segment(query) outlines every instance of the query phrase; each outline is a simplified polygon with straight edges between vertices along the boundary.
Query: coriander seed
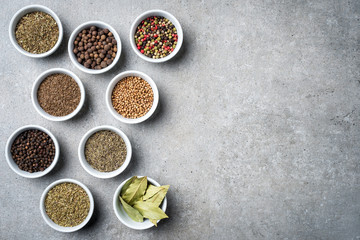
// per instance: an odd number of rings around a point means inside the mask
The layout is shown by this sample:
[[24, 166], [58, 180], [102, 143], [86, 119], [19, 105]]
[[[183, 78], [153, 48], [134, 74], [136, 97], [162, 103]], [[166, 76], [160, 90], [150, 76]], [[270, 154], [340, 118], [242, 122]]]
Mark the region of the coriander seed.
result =
[[124, 78], [117, 83], [113, 89], [111, 98], [114, 109], [120, 114], [124, 117], [134, 119], [144, 116], [151, 108], [153, 104], [154, 98], [154, 94], [152, 89], [149, 83], [140, 77], [133, 76], [129, 76]]

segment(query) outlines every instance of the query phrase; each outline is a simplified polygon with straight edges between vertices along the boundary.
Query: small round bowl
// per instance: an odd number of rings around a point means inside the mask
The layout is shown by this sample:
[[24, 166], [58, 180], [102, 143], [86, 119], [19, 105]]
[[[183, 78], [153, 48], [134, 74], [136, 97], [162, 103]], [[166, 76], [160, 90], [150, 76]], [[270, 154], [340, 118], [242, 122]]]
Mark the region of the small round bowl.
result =
[[[119, 220], [125, 225], [130, 228], [138, 230], [144, 230], [150, 228], [154, 226], [154, 224], [149, 221], [149, 219], [144, 220], [144, 222], [137, 222], [132, 220], [125, 211], [121, 203], [120, 202], [119, 196], [121, 192], [121, 190], [124, 185], [130, 178], [128, 178], [120, 184], [118, 188], [116, 190], [113, 199], [113, 208], [116, 215]], [[161, 209], [165, 212], [167, 207], [167, 200], [166, 195], [161, 205]], [[161, 185], [153, 179], [148, 177], [147, 178], [148, 182], [158, 187]], [[137, 177], [141, 177], [143, 176], [139, 176]], [[160, 220], [156, 221], [159, 222]]]
[[[51, 227], [56, 230], [62, 232], [73, 232], [78, 230], [82, 228], [87, 224], [91, 217], [93, 213], [94, 209], [94, 200], [92, 195], [89, 189], [82, 183], [76, 180], [72, 179], [60, 179], [50, 184], [44, 191], [41, 197], [40, 202], [40, 208], [41, 214], [46, 223]], [[76, 226], [72, 227], [66, 227], [60, 226], [52, 221], [47, 214], [45, 208], [45, 200], [48, 193], [52, 188], [59, 184], [64, 183], [69, 183], [73, 183], [78, 185], [85, 190], [87, 194], [89, 197], [90, 203], [90, 207], [88, 215], [82, 223]]]
[[[40, 126], [34, 125], [28, 125], [20, 128], [15, 131], [10, 137], [7, 142], [5, 152], [6, 159], [8, 164], [13, 171], [19, 175], [26, 178], [38, 178], [43, 176], [50, 172], [55, 166], [57, 163], [59, 158], [60, 150], [59, 144], [57, 140], [53, 134], [48, 130]], [[51, 165], [43, 171], [30, 173], [31, 172], [24, 171], [20, 169], [13, 159], [11, 153], [11, 147], [14, 141], [19, 134], [25, 131], [29, 130], [33, 130], [36, 129], [44, 132], [50, 136], [54, 143], [55, 149], [55, 156], [53, 161]]]
[[[60, 68], [54, 68], [46, 71], [41, 74], [35, 81], [33, 85], [32, 92], [31, 96], [33, 105], [36, 110], [40, 115], [49, 120], [54, 121], [64, 121], [69, 119], [75, 116], [81, 109], [84, 104], [85, 100], [85, 90], [83, 85], [80, 79], [72, 72], [68, 70]], [[43, 80], [50, 75], [55, 74], [56, 74], [59, 73], [65, 74], [73, 78], [76, 82], [80, 89], [81, 96], [80, 101], [77, 107], [74, 111], [67, 115], [63, 116], [55, 116], [51, 115], [43, 110], [38, 101], [37, 94], [38, 89]]]
[[[118, 120], [122, 122], [130, 124], [134, 124], [142, 122], [146, 120], [152, 116], [156, 109], [158, 105], [159, 101], [159, 93], [157, 87], [155, 83], [149, 76], [144, 73], [137, 71], [132, 71], [134, 70], [130, 71], [123, 72], [114, 77], [109, 84], [106, 91], [106, 103], [109, 110], [112, 115]], [[152, 106], [150, 110], [143, 116], [135, 119], [127, 118], [124, 117], [115, 110], [112, 104], [112, 100], [111, 99], [113, 90], [116, 84], [124, 78], [131, 76], [135, 76], [140, 77], [149, 83], [153, 91], [154, 98]]]
[[[118, 175], [124, 171], [126, 169], [130, 162], [132, 154], [132, 149], [131, 144], [127, 136], [120, 130], [114, 127], [105, 125], [103, 126], [96, 127], [87, 132], [82, 138], [78, 149], [78, 154], [81, 165], [89, 174], [95, 177], [105, 179], [114, 177]], [[85, 146], [88, 139], [91, 136], [95, 133], [102, 130], [108, 130], [113, 132], [119, 135], [124, 141], [126, 145], [127, 153], [126, 158], [123, 164], [117, 169], [111, 172], [101, 172], [93, 168], [87, 161], [85, 155]]]
[[[72, 62], [77, 68], [86, 73], [93, 74], [100, 74], [108, 71], [115, 66], [119, 59], [121, 54], [121, 40], [118, 34], [114, 28], [108, 24], [100, 21], [90, 21], [82, 24], [77, 27], [72, 33], [69, 39], [68, 44], [68, 51], [70, 58]], [[79, 32], [83, 30], [84, 29], [90, 28], [91, 26], [95, 26], [103, 29], [107, 28], [111, 32], [112, 32], [117, 42], [117, 51], [116, 56], [114, 60], [110, 65], [105, 68], [97, 70], [93, 69], [89, 69], [85, 67], [77, 61], [75, 54], [73, 53], [74, 45], [74, 41]]]
[[[171, 14], [165, 11], [161, 10], [150, 10], [145, 12], [138, 16], [132, 24], [130, 30], [130, 43], [132, 48], [137, 55], [146, 61], [154, 63], [159, 63], [167, 61], [174, 57], [179, 51], [182, 45], [183, 41], [183, 33], [182, 28], [178, 20]], [[135, 43], [134, 37], [137, 27], [141, 22], [143, 20], [147, 18], [153, 16], [161, 16], [166, 18], [172, 22], [177, 30], [178, 39], [177, 44], [173, 52], [164, 58], [154, 59], [146, 56], [139, 51]]]
[[[63, 38], [63, 28], [60, 20], [56, 14], [50, 9], [44, 6], [40, 5], [30, 5], [21, 9], [15, 13], [10, 22], [9, 31], [10, 40], [14, 46], [18, 51], [26, 56], [34, 58], [41, 58], [46, 57], [50, 55], [56, 51], [60, 45]], [[27, 14], [36, 11], [45, 12], [53, 17], [57, 24], [59, 29], [59, 35], [58, 40], [54, 47], [48, 51], [44, 53], [39, 54], [35, 54], [25, 51], [17, 42], [15, 35], [15, 29], [17, 24], [22, 17]]]

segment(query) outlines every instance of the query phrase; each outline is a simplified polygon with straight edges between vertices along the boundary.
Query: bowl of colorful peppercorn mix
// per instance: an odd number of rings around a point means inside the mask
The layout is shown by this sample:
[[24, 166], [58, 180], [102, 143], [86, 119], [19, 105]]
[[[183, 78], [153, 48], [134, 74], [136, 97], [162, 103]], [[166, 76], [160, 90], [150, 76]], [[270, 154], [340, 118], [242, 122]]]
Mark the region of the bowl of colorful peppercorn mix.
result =
[[27, 125], [16, 130], [10, 137], [7, 142], [5, 152], [7, 162], [9, 166], [14, 172], [23, 177], [30, 178], [36, 178], [44, 176], [54, 168], [59, 158], [60, 148], [57, 140], [53, 134], [48, 130], [40, 126], [32, 125]]
[[143, 59], [150, 62], [157, 63], [168, 61], [176, 55], [180, 49], [183, 42], [183, 32], [179, 21], [171, 14], [162, 10], [151, 10], [145, 12], [136, 18], [131, 27], [130, 34], [130, 43], [135, 53]]
[[63, 38], [63, 30], [61, 22], [57, 15], [50, 9], [41, 5], [29, 5], [17, 11], [10, 21], [9, 32], [10, 39], [15, 48], [21, 53], [29, 57], [40, 58], [48, 56], [55, 52], [60, 45]]
[[107, 106], [111, 114], [117, 119], [122, 122], [130, 124], [134, 124], [142, 122], [150, 118], [154, 113], [158, 105], [159, 99], [159, 93], [155, 83], [147, 74], [137, 71], [127, 71], [119, 74], [111, 80], [106, 91], [106, 100]]
[[79, 144], [78, 153], [79, 159], [82, 166], [88, 173], [97, 178], [111, 178], [116, 176], [123, 172], [126, 169], [130, 162], [132, 154], [132, 149], [131, 144], [127, 136], [120, 130], [111, 126], [99, 126], [90, 130], [84, 135]]
[[75, 116], [81, 109], [85, 101], [85, 89], [80, 79], [72, 72], [68, 70], [60, 68], [53, 68], [55, 69], [50, 69], [42, 73], [34, 82], [32, 90], [32, 99], [33, 105], [38, 113], [45, 118], [52, 121], [65, 121]]
[[63, 232], [74, 232], [84, 227], [90, 219], [94, 210], [94, 199], [89, 189], [82, 183], [73, 179], [62, 179], [54, 182], [45, 189], [40, 200], [40, 209], [42, 217], [49, 226], [58, 231]]
[[100, 21], [89, 21], [78, 26], [71, 34], [68, 44], [68, 52], [71, 60], [76, 67], [82, 71], [91, 74], [99, 74], [108, 71], [115, 66], [119, 59], [121, 54], [121, 41], [119, 36], [115, 29], [108, 24]]

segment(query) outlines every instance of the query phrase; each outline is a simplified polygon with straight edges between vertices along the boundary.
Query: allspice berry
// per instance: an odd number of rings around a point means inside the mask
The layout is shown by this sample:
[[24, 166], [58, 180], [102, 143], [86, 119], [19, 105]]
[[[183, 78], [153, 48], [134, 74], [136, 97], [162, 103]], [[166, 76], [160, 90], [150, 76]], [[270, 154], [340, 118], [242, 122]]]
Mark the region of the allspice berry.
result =
[[89, 29], [84, 29], [80, 32], [78, 34], [73, 44], [74, 47], [73, 52], [75, 54], [77, 61], [85, 67], [91, 69], [95, 69], [97, 70], [105, 68], [113, 63], [117, 53], [117, 42], [115, 38], [112, 33], [107, 29], [102, 29], [92, 25]]

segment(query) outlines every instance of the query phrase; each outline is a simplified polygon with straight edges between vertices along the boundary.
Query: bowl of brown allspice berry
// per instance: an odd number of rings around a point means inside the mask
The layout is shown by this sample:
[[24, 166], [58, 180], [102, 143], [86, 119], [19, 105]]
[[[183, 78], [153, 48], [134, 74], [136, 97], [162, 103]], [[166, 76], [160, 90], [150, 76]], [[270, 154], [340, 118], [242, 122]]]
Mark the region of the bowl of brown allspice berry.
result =
[[91, 74], [99, 74], [108, 71], [115, 66], [121, 55], [121, 41], [119, 36], [115, 29], [108, 24], [100, 21], [89, 21], [78, 26], [71, 34], [68, 44], [68, 52], [71, 60], [76, 67], [82, 71]]

